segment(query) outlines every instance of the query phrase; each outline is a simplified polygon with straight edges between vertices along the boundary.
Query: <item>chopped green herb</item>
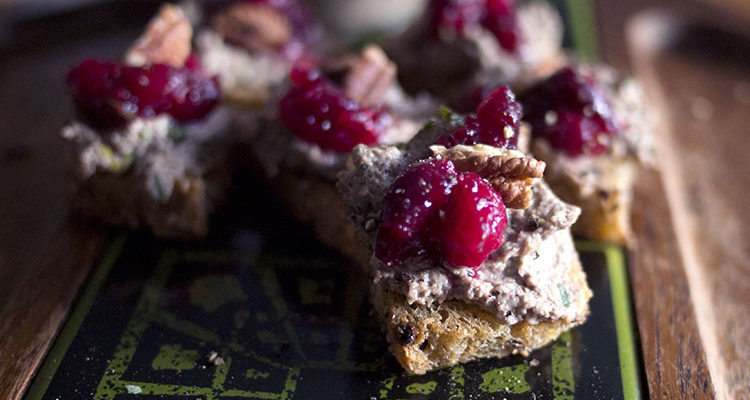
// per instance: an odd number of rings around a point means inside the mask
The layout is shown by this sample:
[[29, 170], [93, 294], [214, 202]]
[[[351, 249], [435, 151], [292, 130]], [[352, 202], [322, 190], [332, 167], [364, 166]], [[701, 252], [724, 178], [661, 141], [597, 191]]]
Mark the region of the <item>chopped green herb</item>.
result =
[[173, 125], [169, 127], [168, 134], [167, 133], [168, 138], [174, 141], [178, 141], [182, 139], [186, 136], [187, 132], [186, 131], [182, 126], [178, 125]]
[[441, 114], [442, 120], [446, 122], [463, 122], [464, 118], [462, 115], [455, 112], [451, 109], [445, 105], [441, 105], [439, 110]]
[[557, 284], [558, 289], [559, 289], [563, 304], [565, 307], [569, 307], [570, 303], [568, 293], [565, 287], [560, 283]]
[[428, 129], [436, 125], [438, 121], [434, 120], [428, 120], [427, 123], [426, 121], [420, 130], [420, 131]]
[[99, 146], [101, 156], [107, 161], [111, 162], [112, 158], [114, 157], [114, 153], [112, 149], [109, 145], [101, 143]]
[[135, 152], [134, 150], [126, 154], [121, 157], [113, 157], [110, 166], [112, 171], [117, 173], [126, 170], [131, 164], [135, 156]]
[[157, 196], [158, 201], [162, 203], [166, 203], [166, 198], [162, 185], [158, 176], [159, 175], [154, 175], [153, 177], [153, 181]]

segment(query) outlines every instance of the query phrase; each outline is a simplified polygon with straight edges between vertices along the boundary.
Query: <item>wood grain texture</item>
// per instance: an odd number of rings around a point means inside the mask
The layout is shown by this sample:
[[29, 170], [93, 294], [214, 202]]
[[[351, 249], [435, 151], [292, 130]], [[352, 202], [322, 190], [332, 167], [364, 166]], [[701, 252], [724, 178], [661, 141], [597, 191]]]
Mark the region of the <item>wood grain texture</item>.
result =
[[45, 266], [14, 282], [6, 299], [0, 306], [0, 314], [3, 320], [0, 326], [0, 381], [5, 383], [0, 386], [0, 398], [9, 400], [20, 399], [38, 366], [42, 361], [60, 326], [71, 307], [75, 298], [104, 242], [105, 234], [100, 230], [78, 225], [64, 227], [47, 249], [41, 252], [47, 255]]
[[[650, 394], [654, 398], [691, 398], [702, 394], [703, 382], [695, 376], [710, 373], [709, 387], [713, 381], [716, 398], [750, 399], [750, 347], [746, 338], [749, 331], [750, 289], [748, 258], [750, 254], [747, 227], [750, 203], [748, 199], [748, 156], [747, 128], [750, 124], [750, 70], [746, 65], [750, 55], [748, 24], [741, 15], [712, 7], [708, 1], [662, 1], [658, 3], [659, 13], [641, 16], [628, 30], [627, 25], [638, 12], [653, 7], [652, 3], [638, 0], [626, 2], [599, 0], [597, 4], [601, 43], [605, 59], [621, 68], [629, 68], [642, 80], [663, 117], [659, 138], [663, 183], [658, 189], [652, 183], [640, 188], [636, 199], [644, 206], [672, 212], [670, 217], [644, 210], [647, 215], [635, 221], [641, 246], [631, 254], [634, 295]], [[658, 242], [655, 237], [663, 227], [653, 226], [654, 221], [664, 224], [674, 233], [664, 243]], [[733, 35], [721, 34], [721, 30], [740, 32]], [[663, 246], [659, 252], [652, 253], [657, 244]], [[653, 266], [646, 263], [647, 257], [653, 257]], [[665, 265], [664, 257], [669, 257], [669, 269]], [[664, 198], [669, 207], [663, 210]], [[623, 47], [630, 43], [630, 51]]]
[[630, 272], [644, 365], [650, 399], [712, 399], [715, 395], [691, 300], [691, 295], [680, 251], [677, 245], [672, 222], [672, 214], [667, 204], [660, 175], [654, 171], [640, 171], [633, 203], [633, 229], [637, 240], [636, 247], [629, 252]]
[[[642, 16], [634, 28], [635, 49], [638, 54], [636, 68], [655, 90], [669, 133], [662, 138], [665, 186], [670, 206], [675, 216], [674, 225], [685, 266], [699, 326], [718, 397], [730, 399], [750, 399], [750, 343], [746, 340], [750, 327], [750, 245], [750, 203], [748, 199], [750, 184], [750, 158], [746, 156], [750, 150], [747, 136], [750, 114], [750, 37], [732, 33], [731, 27], [695, 16], [676, 19], [661, 14]], [[651, 32], [654, 38], [644, 37]]]
[[[122, 9], [90, 15], [99, 23], [113, 30], [91, 34], [90, 28], [61, 30], [66, 22], [53, 18], [47, 20], [48, 32], [41, 27], [46, 23], [34, 22], [13, 27], [16, 34], [0, 51], [0, 116], [0, 182], [5, 189], [0, 191], [0, 323], [0, 399], [19, 399], [54, 339], [101, 247], [105, 232], [81, 224], [68, 215], [66, 196], [65, 152], [57, 133], [71, 112], [64, 82], [65, 73], [74, 63], [86, 56], [116, 58], [137, 33], [113, 21], [108, 15]], [[138, 13], [137, 21], [145, 19]]]

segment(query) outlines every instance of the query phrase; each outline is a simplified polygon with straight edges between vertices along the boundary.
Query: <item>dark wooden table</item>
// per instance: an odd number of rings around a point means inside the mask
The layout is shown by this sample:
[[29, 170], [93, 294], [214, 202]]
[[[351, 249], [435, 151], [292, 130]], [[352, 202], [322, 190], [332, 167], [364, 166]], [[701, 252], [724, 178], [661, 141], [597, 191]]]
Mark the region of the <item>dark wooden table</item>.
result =
[[[636, 192], [634, 226], [639, 242], [630, 252], [631, 279], [648, 391], [651, 398], [750, 398], [750, 262], [750, 200], [750, 156], [750, 145], [745, 138], [750, 122], [750, 33], [741, 31], [750, 25], [747, 3], [737, 0], [716, 0], [721, 6], [693, 1], [597, 0], [595, 4], [601, 58], [640, 77], [664, 118], [659, 133], [659, 170], [642, 172]], [[68, 216], [64, 199], [65, 185], [61, 143], [55, 134], [70, 111], [61, 78], [69, 65], [87, 54], [80, 54], [80, 40], [85, 40], [88, 48], [100, 48], [99, 55], [115, 57], [136, 33], [85, 39], [86, 31], [67, 32], [52, 17], [24, 28], [21, 39], [0, 52], [0, 122], [0, 231], [0, 399], [19, 399], [48, 349], [106, 239], [106, 230], [81, 223]], [[46, 45], [36, 40], [54, 28], [61, 30], [61, 41], [41, 56], [32, 49]], [[148, 12], [129, 21], [136, 27], [147, 20]], [[656, 4], [665, 11], [661, 14], [642, 13]], [[86, 29], [106, 31], [94, 23]], [[118, 9], [101, 9], [100, 13], [113, 13]]]

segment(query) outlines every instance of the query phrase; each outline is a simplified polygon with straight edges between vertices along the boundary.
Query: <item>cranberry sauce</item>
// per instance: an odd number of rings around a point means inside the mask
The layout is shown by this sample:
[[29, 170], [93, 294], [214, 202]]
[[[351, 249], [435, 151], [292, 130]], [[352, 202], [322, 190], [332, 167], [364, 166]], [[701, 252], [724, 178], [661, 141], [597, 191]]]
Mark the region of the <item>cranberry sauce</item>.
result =
[[451, 161], [433, 159], [415, 164], [401, 174], [389, 189], [384, 199], [380, 225], [376, 238], [375, 256], [389, 265], [398, 265], [410, 259], [426, 259], [440, 265], [445, 264], [454, 267], [464, 266], [476, 268], [503, 243], [503, 233], [507, 225], [506, 211], [501, 198], [486, 180], [473, 173], [458, 173]]
[[474, 26], [479, 24], [493, 34], [502, 48], [513, 54], [517, 53], [520, 40], [520, 32], [517, 21], [515, 0], [432, 0], [429, 11], [430, 25], [430, 34], [434, 37], [440, 37], [441, 31], [446, 31], [452, 34], [463, 34], [467, 27]]
[[571, 67], [565, 67], [530, 89], [522, 98], [525, 116], [532, 126], [532, 135], [547, 140], [554, 148], [565, 151], [570, 156], [579, 156], [585, 154], [595, 155], [605, 153], [609, 148], [611, 137], [619, 134], [620, 129], [613, 116], [611, 107], [604, 91], [592, 76], [586, 75]]
[[86, 59], [68, 73], [66, 80], [69, 86], [74, 103], [81, 116], [97, 128], [107, 129], [121, 126], [138, 117], [147, 118], [166, 113], [181, 122], [201, 119], [211, 111], [221, 98], [217, 77], [206, 77], [195, 57], [191, 57], [184, 67], [173, 67], [168, 65], [156, 64], [139, 67], [128, 66], [114, 62]]
[[343, 90], [322, 76], [319, 70], [298, 62], [290, 74], [292, 86], [279, 103], [280, 119], [298, 138], [317, 145], [322, 149], [342, 153], [348, 152], [358, 144], [375, 145], [380, 135], [393, 123], [390, 114], [383, 109], [362, 107], [347, 97]]
[[435, 143], [449, 147], [460, 145], [485, 144], [501, 148], [516, 148], [522, 112], [521, 104], [516, 101], [513, 93], [508, 87], [502, 86], [493, 91], [479, 104], [476, 114], [466, 116], [462, 125], [442, 135], [437, 139]]

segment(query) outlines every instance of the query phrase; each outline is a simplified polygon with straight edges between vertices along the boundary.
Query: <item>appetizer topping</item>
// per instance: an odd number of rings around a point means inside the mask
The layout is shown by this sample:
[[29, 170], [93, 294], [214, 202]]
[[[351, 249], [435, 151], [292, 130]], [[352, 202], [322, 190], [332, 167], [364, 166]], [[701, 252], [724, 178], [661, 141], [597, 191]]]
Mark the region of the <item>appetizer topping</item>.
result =
[[515, 0], [432, 0], [430, 14], [430, 32], [435, 37], [451, 37], [464, 34], [467, 28], [479, 25], [491, 32], [495, 37], [502, 48], [513, 54], [517, 54], [521, 36], [517, 18]]
[[430, 220], [434, 215], [438, 206], [443, 203], [452, 186], [457, 173], [452, 161], [435, 159], [413, 165], [399, 176], [390, 187], [384, 198], [380, 224], [376, 239], [375, 256], [388, 264], [397, 265], [409, 259], [423, 254], [431, 244], [423, 238], [423, 232], [428, 230]]
[[438, 210], [436, 224], [433, 228], [445, 261], [454, 266], [479, 267], [484, 260], [504, 242], [503, 233], [508, 224], [506, 212], [502, 199], [484, 179], [473, 173], [465, 173], [458, 176], [456, 185], [452, 187], [452, 191], [443, 204]]
[[488, 181], [497, 193], [501, 196], [506, 207], [511, 208], [523, 209], [528, 208], [531, 203], [532, 197], [531, 189], [536, 179], [542, 178], [546, 163], [526, 156], [516, 150], [498, 149], [482, 145], [477, 145], [472, 147], [460, 145], [447, 149], [441, 146], [432, 146], [431, 149], [435, 155], [452, 161], [458, 172], [472, 172], [477, 174]]
[[168, 4], [162, 7], [158, 15], [148, 25], [145, 32], [130, 49], [125, 58], [127, 64], [134, 66], [142, 66], [148, 64], [164, 64], [176, 67], [183, 66], [191, 53], [191, 40], [193, 32], [191, 24], [179, 7]]
[[435, 142], [448, 148], [459, 145], [485, 144], [501, 148], [517, 148], [518, 136], [522, 111], [521, 104], [516, 101], [513, 93], [507, 86], [501, 86], [489, 94], [478, 106], [476, 115], [466, 116], [461, 125], [457, 128], [440, 136]]
[[369, 107], [376, 105], [381, 104], [385, 96], [386, 91], [390, 88], [394, 81], [396, 76], [396, 66], [391, 62], [383, 51], [378, 46], [369, 46], [362, 51], [361, 57], [354, 58], [350, 69], [345, 79], [345, 91], [347, 96], [361, 105]]
[[451, 160], [431, 159], [413, 165], [401, 174], [390, 187], [384, 198], [380, 224], [375, 243], [375, 256], [387, 264], [395, 266], [415, 257], [419, 257], [440, 264], [446, 263], [451, 266], [477, 268], [495, 250], [504, 242], [503, 233], [508, 224], [503, 200], [488, 182], [475, 173], [459, 173]]
[[561, 150], [574, 157], [586, 154], [594, 155], [601, 154], [609, 150], [611, 137], [620, 134], [620, 128], [614, 119], [611, 106], [604, 91], [592, 76], [582, 73], [571, 67], [565, 67], [546, 80], [531, 88], [523, 97], [524, 110], [527, 118], [532, 126], [532, 136], [546, 139], [552, 147]]
[[114, 62], [86, 59], [68, 73], [66, 79], [73, 97], [73, 101], [81, 116], [98, 128], [113, 128], [121, 126], [138, 117], [150, 118], [163, 113], [169, 114], [176, 120], [182, 122], [200, 119], [209, 113], [219, 101], [220, 93], [217, 77], [207, 77], [200, 67], [195, 57], [189, 57], [185, 66], [178, 67], [162, 64], [153, 64], [140, 67], [128, 66]]
[[286, 16], [270, 5], [260, 2], [241, 2], [233, 5], [223, 12], [215, 16], [212, 20], [213, 27], [229, 42], [245, 48], [252, 52], [279, 49], [292, 38], [292, 28]]
[[318, 70], [297, 62], [290, 75], [292, 86], [285, 96], [281, 99], [279, 106], [280, 118], [284, 125], [302, 140], [318, 145], [322, 149], [341, 153], [348, 152], [358, 144], [374, 145], [384, 131], [392, 124], [391, 115], [382, 108], [363, 107], [347, 96], [345, 92], [323, 77]]
[[228, 42], [246, 49], [251, 52], [273, 51], [284, 55], [294, 60], [303, 54], [305, 45], [311, 40], [312, 28], [307, 13], [296, 0], [242, 0], [234, 3], [214, 16], [211, 20], [211, 26], [225, 38]]

